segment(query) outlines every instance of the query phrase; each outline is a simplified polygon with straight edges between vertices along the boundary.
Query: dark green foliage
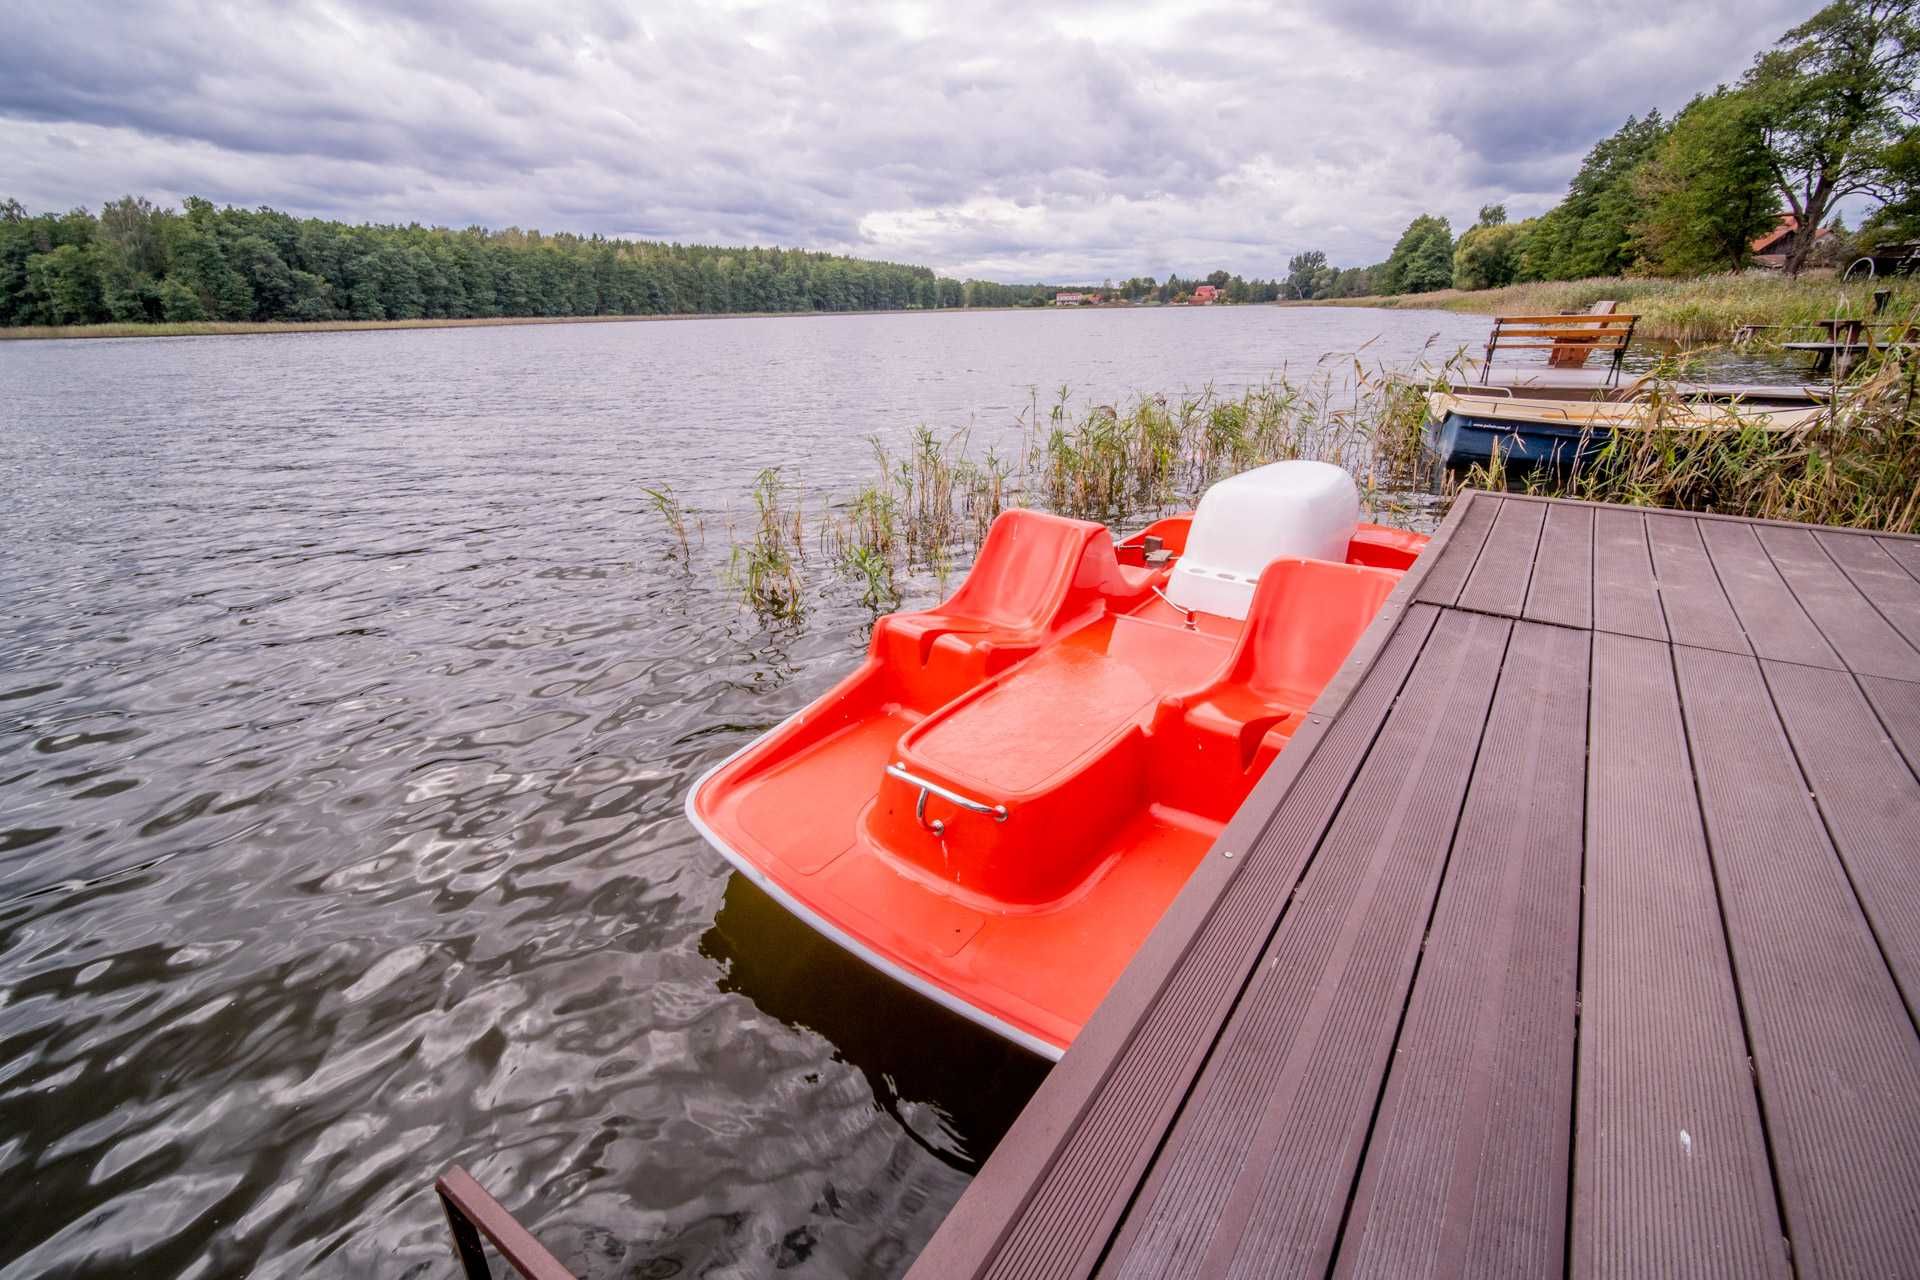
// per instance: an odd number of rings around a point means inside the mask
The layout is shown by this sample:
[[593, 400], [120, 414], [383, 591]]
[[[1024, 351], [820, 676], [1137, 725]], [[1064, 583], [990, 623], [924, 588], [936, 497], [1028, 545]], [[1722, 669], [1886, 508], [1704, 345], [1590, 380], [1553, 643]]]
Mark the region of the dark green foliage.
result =
[[1450, 287], [1453, 279], [1453, 244], [1449, 222], [1443, 217], [1420, 215], [1411, 222], [1380, 271], [1376, 284], [1382, 294], [1422, 293]]
[[[15, 201], [0, 202], [0, 325], [203, 320], [300, 321], [868, 310], [1045, 305], [1054, 287], [942, 279], [926, 268], [794, 250], [684, 245], [525, 231], [356, 225], [293, 217], [270, 209], [220, 208], [195, 197], [176, 213], [130, 196], [90, 213], [31, 215]], [[1229, 286], [1253, 300], [1254, 287], [1232, 277]], [[1272, 298], [1278, 286], [1256, 281]]]
[[1635, 259], [1634, 228], [1642, 212], [1636, 185], [1636, 171], [1664, 141], [1668, 127], [1656, 110], [1643, 118], [1632, 117], [1615, 133], [1590, 150], [1561, 204], [1541, 217], [1528, 237], [1521, 267], [1521, 278], [1532, 280], [1576, 279], [1624, 273]]
[[[1638, 271], [1692, 273], [1744, 266], [1750, 241], [1771, 226], [1781, 200], [1805, 228], [1826, 226], [1844, 197], [1869, 192], [1888, 202], [1867, 224], [1888, 238], [1920, 233], [1920, 143], [1913, 142], [1912, 123], [1920, 113], [1920, 0], [1837, 0], [1782, 37], [1777, 48], [1758, 57], [1738, 88], [1700, 97], [1670, 126], [1655, 112], [1633, 119], [1590, 151], [1562, 202], [1542, 216], [1525, 240], [1520, 280], [1570, 280]], [[1786, 266], [1796, 274], [1818, 241], [1805, 234], [1795, 239]]]
[[1751, 242], [1776, 225], [1779, 200], [1769, 159], [1760, 104], [1750, 92], [1722, 90], [1695, 98], [1677, 117], [1670, 132], [1638, 172], [1637, 192], [1644, 211], [1635, 231], [1644, 267], [1658, 274], [1692, 275], [1721, 270], [1739, 270], [1749, 263]]
[[1482, 209], [1480, 222], [1462, 234], [1454, 252], [1452, 285], [1456, 289], [1475, 290], [1503, 287], [1518, 280], [1526, 245], [1537, 220], [1507, 223], [1504, 206], [1494, 205]]
[[1862, 228], [1862, 243], [1867, 245], [1887, 241], [1904, 241], [1920, 239], [1920, 128], [1908, 128], [1899, 140], [1882, 153], [1881, 193], [1886, 202], [1870, 216]]
[[1319, 250], [1309, 250], [1292, 256], [1289, 261], [1285, 287], [1285, 297], [1298, 300], [1314, 299], [1330, 296], [1338, 274], [1328, 263], [1325, 253]]

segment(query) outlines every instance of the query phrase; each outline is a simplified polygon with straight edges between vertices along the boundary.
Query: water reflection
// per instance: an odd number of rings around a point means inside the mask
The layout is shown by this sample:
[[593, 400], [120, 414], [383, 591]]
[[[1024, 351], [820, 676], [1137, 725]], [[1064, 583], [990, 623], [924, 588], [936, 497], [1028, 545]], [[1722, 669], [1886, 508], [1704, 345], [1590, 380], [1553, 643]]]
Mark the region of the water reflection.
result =
[[743, 876], [732, 877], [713, 928], [702, 938], [701, 951], [724, 969], [720, 990], [748, 997], [762, 1013], [824, 1037], [864, 1076], [873, 1095], [930, 1153], [957, 1169], [971, 1174], [996, 1144], [1045, 1075], [1048, 1063], [926, 999], [903, 999], [896, 983], [804, 925]]

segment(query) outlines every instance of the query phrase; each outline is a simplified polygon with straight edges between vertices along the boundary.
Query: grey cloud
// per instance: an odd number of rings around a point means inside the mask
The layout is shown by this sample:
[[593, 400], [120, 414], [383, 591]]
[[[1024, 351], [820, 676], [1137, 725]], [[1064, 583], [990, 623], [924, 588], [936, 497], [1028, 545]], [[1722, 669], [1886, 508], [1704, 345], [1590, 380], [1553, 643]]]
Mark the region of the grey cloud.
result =
[[1011, 279], [1231, 269], [1271, 275], [1302, 247], [1324, 247], [1336, 261], [1378, 260], [1412, 214], [1431, 209], [1459, 220], [1490, 199], [1533, 213], [1560, 192], [1586, 147], [1634, 111], [1675, 108], [1694, 92], [1737, 75], [1760, 45], [1803, 13], [1776, 0], [1707, 0], [1685, 8], [1634, 0], [1610, 20], [1583, 6], [1321, 0], [1307, 6], [1057, 3], [827, 10], [742, 0], [719, 9], [465, 0], [287, 0], [268, 11], [177, 0], [148, 0], [133, 31], [122, 10], [98, 0], [17, 11], [0, 50], [0, 176], [31, 206], [96, 205], [127, 190], [274, 205], [321, 216], [501, 225], [838, 249]]

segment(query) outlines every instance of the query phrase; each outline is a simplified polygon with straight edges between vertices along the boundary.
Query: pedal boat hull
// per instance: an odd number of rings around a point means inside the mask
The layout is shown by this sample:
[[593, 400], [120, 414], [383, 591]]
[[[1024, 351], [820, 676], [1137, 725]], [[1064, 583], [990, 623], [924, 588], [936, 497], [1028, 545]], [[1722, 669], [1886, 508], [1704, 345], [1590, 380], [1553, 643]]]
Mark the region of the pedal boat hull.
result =
[[1363, 524], [1349, 543], [1347, 562], [1278, 558], [1260, 575], [1246, 621], [1177, 609], [1162, 593], [1171, 565], [1147, 563], [1150, 536], [1178, 560], [1191, 518], [1164, 519], [1117, 545], [1103, 526], [1024, 510], [1001, 514], [960, 590], [935, 609], [880, 618], [864, 663], [824, 696], [709, 771], [690, 789], [685, 810], [698, 831], [744, 875], [814, 929], [915, 991], [1044, 1057], [1059, 1057], [1298, 724], [1426, 538]]

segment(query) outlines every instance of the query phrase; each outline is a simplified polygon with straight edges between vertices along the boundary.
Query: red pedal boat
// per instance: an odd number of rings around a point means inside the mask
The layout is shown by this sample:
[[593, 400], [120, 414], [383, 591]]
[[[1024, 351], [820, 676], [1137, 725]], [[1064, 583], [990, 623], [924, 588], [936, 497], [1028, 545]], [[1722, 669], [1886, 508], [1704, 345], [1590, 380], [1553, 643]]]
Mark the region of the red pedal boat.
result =
[[687, 813], [700, 832], [743, 873], [810, 925], [916, 991], [1052, 1059], [1064, 1051], [1369, 623], [1427, 537], [1359, 522], [1354, 482], [1341, 468], [1287, 461], [1215, 484], [1193, 514], [1162, 520], [1116, 544], [1102, 525], [1014, 509], [996, 519], [966, 580], [942, 606], [880, 618], [864, 663], [830, 692], [705, 775], [688, 794]]

